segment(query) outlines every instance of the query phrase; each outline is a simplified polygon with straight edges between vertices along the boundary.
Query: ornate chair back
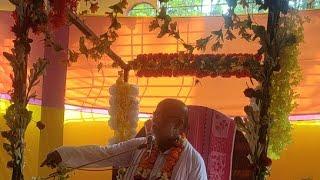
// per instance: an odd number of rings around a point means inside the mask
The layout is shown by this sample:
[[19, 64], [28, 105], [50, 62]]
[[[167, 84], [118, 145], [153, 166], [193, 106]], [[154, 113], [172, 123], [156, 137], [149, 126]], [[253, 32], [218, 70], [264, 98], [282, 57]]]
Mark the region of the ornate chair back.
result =
[[205, 162], [207, 170], [208, 178], [210, 180], [227, 180], [231, 179], [232, 171], [232, 166], [233, 152], [234, 142], [236, 130], [235, 124], [233, 120], [221, 113], [215, 110], [206, 107], [198, 106], [188, 106], [189, 120], [189, 128], [188, 132], [187, 137], [189, 141], [193, 146], [202, 156]]

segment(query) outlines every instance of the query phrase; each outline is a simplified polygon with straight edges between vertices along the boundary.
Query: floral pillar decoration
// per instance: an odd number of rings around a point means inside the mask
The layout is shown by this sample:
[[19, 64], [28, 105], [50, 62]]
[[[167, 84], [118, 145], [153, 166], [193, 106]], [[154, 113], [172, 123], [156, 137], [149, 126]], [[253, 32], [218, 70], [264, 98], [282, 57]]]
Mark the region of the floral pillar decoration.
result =
[[[49, 29], [58, 27], [65, 23], [66, 18], [62, 13], [68, 8], [74, 11], [76, 9], [77, 1], [61, 0], [50, 1], [40, 0], [29, 1], [23, 0], [8, 0], [15, 8], [12, 14], [14, 21], [11, 31], [14, 33], [15, 39], [13, 40], [14, 46], [11, 50], [11, 52], [4, 52], [3, 55], [9, 62], [13, 72], [10, 75], [12, 82], [12, 88], [9, 92], [11, 99], [11, 103], [4, 116], [5, 122], [8, 127], [6, 130], [1, 132], [1, 136], [7, 140], [3, 145], [4, 150], [10, 155], [11, 159], [7, 164], [8, 168], [12, 169], [12, 180], [24, 180], [24, 175], [23, 171], [25, 164], [24, 152], [27, 145], [25, 141], [25, 132], [32, 118], [32, 111], [29, 111], [27, 107], [29, 101], [37, 95], [33, 88], [40, 82], [39, 78], [44, 74], [45, 69], [49, 62], [45, 58], [39, 57], [32, 66], [28, 68], [29, 57], [31, 50], [31, 44], [33, 41], [30, 36], [32, 31], [35, 35], [43, 34], [45, 37], [44, 42], [45, 46], [51, 47], [58, 51], [63, 50], [60, 46], [52, 41]], [[46, 126], [38, 121], [37, 126], [40, 130]], [[59, 8], [64, 7], [63, 10]]]
[[122, 72], [119, 72], [120, 77], [117, 79], [116, 84], [112, 85], [109, 90], [111, 97], [109, 101], [110, 105], [109, 113], [111, 117], [109, 121], [109, 125], [114, 131], [114, 137], [110, 140], [110, 144], [112, 144], [124, 141], [134, 137], [136, 135], [136, 131], [138, 119], [139, 109], [139, 103], [137, 98], [139, 93], [137, 85], [128, 84], [130, 83], [124, 81], [123, 74]]

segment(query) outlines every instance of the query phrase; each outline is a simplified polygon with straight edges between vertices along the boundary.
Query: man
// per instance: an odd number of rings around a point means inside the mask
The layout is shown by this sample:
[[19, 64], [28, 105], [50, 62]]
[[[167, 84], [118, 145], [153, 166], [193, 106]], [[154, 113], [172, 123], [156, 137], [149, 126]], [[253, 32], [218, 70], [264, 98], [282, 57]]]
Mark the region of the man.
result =
[[84, 167], [90, 168], [105, 167], [112, 166], [127, 168], [123, 177], [126, 180], [155, 180], [159, 179], [190, 180], [207, 180], [206, 168], [203, 160], [201, 156], [186, 139], [185, 136], [188, 126], [187, 106], [181, 101], [173, 99], [165, 99], [159, 103], [153, 115], [152, 124], [152, 130], [155, 137], [155, 144], [151, 151], [137, 148], [146, 142], [146, 138], [136, 138], [117, 144], [103, 147], [94, 145], [77, 147], [61, 147], [48, 154], [46, 160], [41, 164], [52, 167], [56, 167], [60, 163], [68, 167], [78, 167], [93, 162], [97, 162]]

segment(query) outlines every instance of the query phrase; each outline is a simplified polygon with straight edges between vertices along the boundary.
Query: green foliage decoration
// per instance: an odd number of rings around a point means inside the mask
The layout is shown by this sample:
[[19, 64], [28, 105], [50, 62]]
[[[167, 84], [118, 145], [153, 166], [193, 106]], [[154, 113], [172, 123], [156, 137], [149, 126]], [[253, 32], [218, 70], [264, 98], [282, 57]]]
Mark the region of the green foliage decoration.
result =
[[282, 151], [291, 143], [291, 125], [289, 121], [289, 115], [297, 105], [295, 101], [298, 95], [295, 89], [299, 84], [302, 78], [302, 73], [298, 61], [299, 49], [299, 45], [303, 40], [303, 24], [304, 20], [295, 13], [289, 15], [286, 19], [282, 18], [280, 23], [283, 25], [279, 30], [278, 34], [279, 38], [283, 43], [282, 51], [280, 51], [279, 57], [279, 61], [281, 69], [280, 71], [273, 74], [271, 78], [271, 89], [270, 87], [271, 102], [269, 112], [273, 120], [270, 128], [268, 132], [269, 141], [268, 156], [273, 159], [279, 159]]

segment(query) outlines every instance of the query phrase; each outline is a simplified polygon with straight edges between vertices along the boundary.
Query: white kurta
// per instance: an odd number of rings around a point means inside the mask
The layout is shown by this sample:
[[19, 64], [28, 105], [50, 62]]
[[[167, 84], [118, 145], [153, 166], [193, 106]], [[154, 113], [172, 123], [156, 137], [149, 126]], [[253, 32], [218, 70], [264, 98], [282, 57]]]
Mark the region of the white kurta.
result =
[[[146, 142], [146, 138], [135, 138], [128, 141], [108, 146], [100, 146], [94, 145], [75, 147], [68, 147], [64, 146], [57, 149], [62, 158], [62, 164], [68, 167], [76, 167], [95, 161], [102, 159], [133, 149]], [[206, 168], [203, 160], [200, 154], [194, 149], [190, 143], [186, 140], [184, 143], [185, 147], [178, 161], [173, 170], [171, 180], [207, 180]], [[119, 156], [114, 157], [107, 160], [86, 166], [86, 168], [97, 168], [113, 166], [120, 167], [128, 167], [125, 176], [124, 180], [133, 180], [137, 167], [143, 154], [144, 150], [136, 150], [123, 154]], [[164, 164], [165, 156], [168, 152], [162, 153], [164, 154], [159, 154], [152, 171], [150, 175], [150, 180], [154, 180]]]

